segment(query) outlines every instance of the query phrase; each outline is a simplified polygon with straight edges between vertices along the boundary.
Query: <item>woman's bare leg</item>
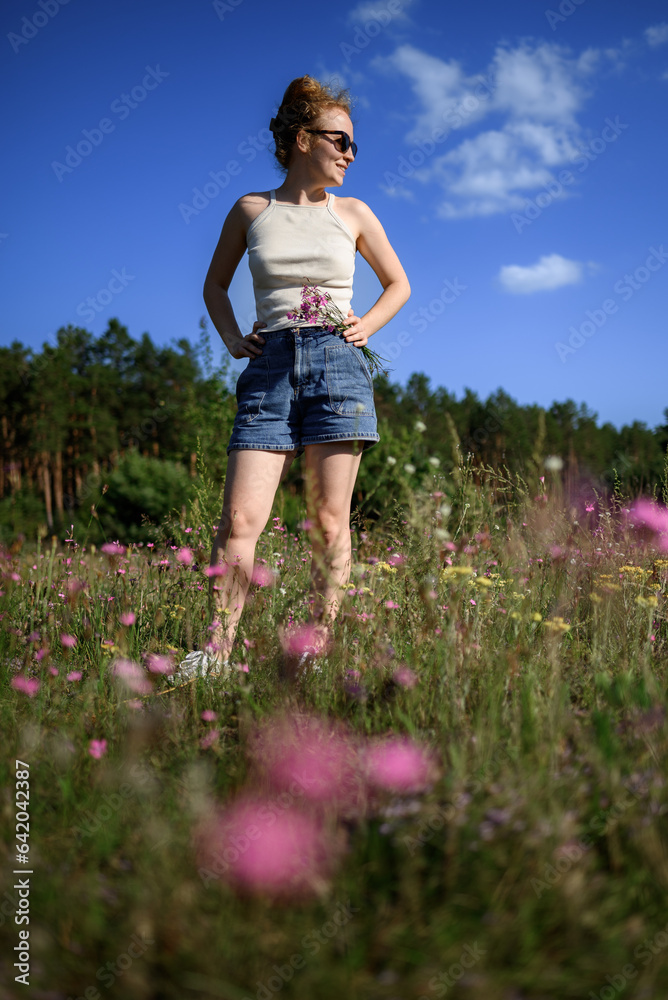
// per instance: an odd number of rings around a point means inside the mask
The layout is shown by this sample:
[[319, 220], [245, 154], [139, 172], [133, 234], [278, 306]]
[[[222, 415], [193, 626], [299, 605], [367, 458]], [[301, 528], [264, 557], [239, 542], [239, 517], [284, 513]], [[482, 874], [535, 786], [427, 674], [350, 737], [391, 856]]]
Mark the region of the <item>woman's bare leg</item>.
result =
[[343, 585], [349, 581], [351, 565], [350, 512], [352, 495], [361, 459], [361, 446], [357, 441], [308, 445], [305, 449], [307, 504], [308, 516], [311, 523], [312, 554], [312, 593], [314, 600], [311, 616], [324, 624], [323, 633], [327, 632], [326, 626], [336, 617], [343, 592]]
[[232, 451], [229, 456], [225, 484], [222, 516], [213, 544], [210, 565], [225, 567], [225, 575], [211, 577], [211, 592], [218, 626], [212, 633], [212, 646], [221, 661], [229, 659], [238, 624], [244, 605], [253, 569], [256, 543], [269, 518], [278, 485], [288, 470], [296, 452], [281, 452], [241, 449]]

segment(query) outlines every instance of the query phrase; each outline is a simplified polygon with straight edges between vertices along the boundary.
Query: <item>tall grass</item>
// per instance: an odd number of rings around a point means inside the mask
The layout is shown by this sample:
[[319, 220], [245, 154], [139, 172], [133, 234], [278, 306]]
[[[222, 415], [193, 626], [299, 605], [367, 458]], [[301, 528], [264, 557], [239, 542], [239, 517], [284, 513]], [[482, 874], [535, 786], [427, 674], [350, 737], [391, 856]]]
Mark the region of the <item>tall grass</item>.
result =
[[[666, 632], [668, 560], [627, 516], [624, 497], [565, 497], [557, 473], [543, 472], [539, 460], [524, 479], [468, 465], [458, 457], [452, 476], [436, 475], [381, 523], [356, 525], [351, 582], [323, 670], [288, 685], [281, 681], [279, 627], [306, 620], [310, 553], [307, 536], [274, 517], [258, 544], [257, 560], [276, 571], [274, 586], [253, 587], [238, 636], [234, 678], [172, 689], [163, 676], [145, 671], [148, 654], [180, 656], [205, 642], [211, 622], [207, 597], [208, 501], [200, 498], [199, 517], [172, 532], [175, 543], [105, 554], [74, 539], [3, 554], [0, 728], [2, 732], [3, 839], [0, 996], [170, 998], [200, 997], [411, 998], [451, 996], [485, 1000], [668, 996]], [[334, 721], [362, 742], [393, 732], [434, 750], [440, 763], [437, 777], [423, 793], [370, 793], [364, 810], [327, 814], [337, 862], [310, 896], [285, 900], [239, 891], [202, 864], [194, 848], [198, 824], [214, 805], [224, 806], [258, 780], [249, 751], [259, 724], [283, 711]], [[17, 943], [14, 826], [15, 759], [30, 764], [30, 989], [14, 981], [12, 950]], [[145, 696], [120, 685], [113, 669], [120, 659], [138, 663], [152, 690]], [[14, 687], [17, 677], [40, 681], [33, 694]]]

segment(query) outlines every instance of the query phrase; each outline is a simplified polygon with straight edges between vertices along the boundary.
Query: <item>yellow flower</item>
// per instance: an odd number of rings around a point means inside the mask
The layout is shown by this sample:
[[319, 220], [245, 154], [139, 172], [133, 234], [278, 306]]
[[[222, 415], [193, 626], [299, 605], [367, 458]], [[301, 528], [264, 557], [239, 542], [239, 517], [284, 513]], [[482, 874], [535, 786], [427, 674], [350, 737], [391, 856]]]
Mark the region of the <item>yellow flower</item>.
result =
[[531, 615], [531, 619], [536, 622], [538, 622], [542, 621], [542, 616], [539, 612], [535, 612]]
[[510, 613], [509, 617], [512, 619], [520, 619], [521, 615], [516, 611], [514, 611]]
[[638, 595], [635, 599], [635, 602], [640, 605], [645, 607], [656, 608], [658, 605], [658, 599], [654, 596], [650, 596], [646, 598]]
[[555, 617], [552, 619], [544, 621], [544, 625], [549, 629], [556, 632], [559, 631], [565, 632], [570, 631], [571, 627], [569, 624], [565, 623], [563, 618], [559, 617]]

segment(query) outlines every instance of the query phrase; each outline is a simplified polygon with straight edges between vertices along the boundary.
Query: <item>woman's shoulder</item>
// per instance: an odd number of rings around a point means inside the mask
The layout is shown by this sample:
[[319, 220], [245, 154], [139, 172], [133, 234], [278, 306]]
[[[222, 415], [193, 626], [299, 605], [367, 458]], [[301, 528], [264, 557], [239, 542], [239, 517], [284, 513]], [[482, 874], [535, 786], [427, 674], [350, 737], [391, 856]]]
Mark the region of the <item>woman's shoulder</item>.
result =
[[341, 197], [337, 195], [335, 203], [335, 210], [351, 230], [358, 236], [369, 223], [373, 222], [376, 218], [374, 214], [368, 205], [360, 199], [352, 197]]
[[244, 195], [239, 198], [233, 207], [233, 211], [243, 220], [247, 228], [269, 205], [271, 192], [267, 191], [264, 192], [251, 192]]

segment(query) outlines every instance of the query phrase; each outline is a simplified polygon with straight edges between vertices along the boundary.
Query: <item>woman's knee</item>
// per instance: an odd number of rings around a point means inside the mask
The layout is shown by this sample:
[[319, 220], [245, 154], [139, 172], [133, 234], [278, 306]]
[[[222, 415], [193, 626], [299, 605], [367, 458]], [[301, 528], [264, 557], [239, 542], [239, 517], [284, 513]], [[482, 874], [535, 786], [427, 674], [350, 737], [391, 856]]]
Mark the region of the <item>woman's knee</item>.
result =
[[322, 509], [317, 512], [314, 527], [317, 536], [327, 548], [338, 548], [350, 541], [349, 517], [347, 513]]

